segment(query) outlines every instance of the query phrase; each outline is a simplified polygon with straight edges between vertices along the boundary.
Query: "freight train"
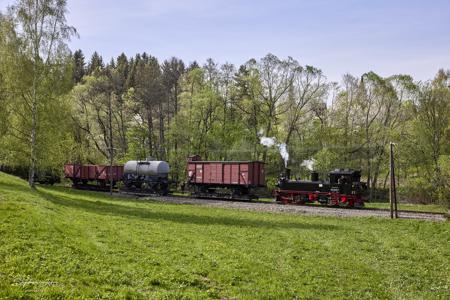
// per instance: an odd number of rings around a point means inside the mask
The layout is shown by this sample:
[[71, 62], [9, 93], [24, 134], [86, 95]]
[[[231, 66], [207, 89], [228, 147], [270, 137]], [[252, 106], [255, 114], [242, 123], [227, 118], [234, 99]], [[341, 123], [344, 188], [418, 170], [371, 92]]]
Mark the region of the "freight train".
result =
[[[186, 169], [186, 179], [182, 187], [190, 192], [192, 196], [207, 198], [222, 198], [242, 200], [248, 200], [257, 199], [262, 190], [267, 191], [264, 163], [259, 161], [203, 161], [200, 156], [196, 155], [188, 158]], [[68, 164], [64, 167], [65, 177], [73, 181], [73, 187], [80, 188], [93, 187], [103, 189], [110, 188], [111, 182], [114, 187], [119, 182], [123, 183], [124, 191], [137, 191], [152, 194], [169, 195], [169, 182], [168, 177], [170, 170], [169, 164], [164, 161], [148, 160], [144, 161], [128, 161], [124, 166], [114, 165], [116, 166]], [[346, 169], [339, 169], [329, 172], [328, 180], [319, 180], [318, 173], [311, 172], [311, 180], [290, 180], [290, 170], [286, 168], [286, 172], [280, 175], [276, 187], [272, 192], [277, 202], [283, 204], [304, 204], [316, 202], [325, 205], [334, 206], [363, 207], [362, 195], [365, 184], [360, 181], [361, 171]]]

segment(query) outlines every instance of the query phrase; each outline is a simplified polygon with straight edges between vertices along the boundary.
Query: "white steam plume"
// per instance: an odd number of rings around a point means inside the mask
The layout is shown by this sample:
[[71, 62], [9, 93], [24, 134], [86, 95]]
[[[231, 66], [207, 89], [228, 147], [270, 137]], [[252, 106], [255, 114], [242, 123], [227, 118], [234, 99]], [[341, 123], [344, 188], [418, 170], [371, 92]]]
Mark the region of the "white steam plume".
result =
[[316, 162], [314, 159], [310, 159], [308, 160], [304, 160], [301, 164], [301, 166], [303, 166], [307, 168], [308, 170], [312, 171], [314, 170], [314, 166]]
[[269, 147], [273, 147], [275, 145], [278, 149], [280, 154], [284, 161], [285, 165], [286, 168], [288, 163], [289, 158], [289, 154], [287, 150], [287, 145], [284, 143], [279, 143], [281, 144], [276, 143], [276, 139], [275, 138], [265, 137], [261, 137], [260, 139], [260, 143], [265, 146], [271, 148]]
[[287, 164], [289, 159], [289, 154], [287, 150], [287, 145], [284, 143], [280, 144], [277, 144], [280, 154], [284, 161], [285, 165], [286, 169], [287, 168]]
[[265, 146], [268, 147], [272, 147], [276, 143], [274, 138], [265, 137], [261, 137], [260, 139], [260, 143]]

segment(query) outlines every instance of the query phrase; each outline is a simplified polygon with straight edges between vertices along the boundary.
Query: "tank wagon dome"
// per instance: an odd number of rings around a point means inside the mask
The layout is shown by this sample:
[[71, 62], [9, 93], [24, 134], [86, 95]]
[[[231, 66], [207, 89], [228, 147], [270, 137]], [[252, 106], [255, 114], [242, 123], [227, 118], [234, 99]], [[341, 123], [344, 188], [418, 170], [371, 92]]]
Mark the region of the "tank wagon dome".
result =
[[140, 176], [167, 176], [170, 171], [170, 167], [168, 163], [164, 161], [127, 161], [124, 166], [124, 174], [134, 174]]

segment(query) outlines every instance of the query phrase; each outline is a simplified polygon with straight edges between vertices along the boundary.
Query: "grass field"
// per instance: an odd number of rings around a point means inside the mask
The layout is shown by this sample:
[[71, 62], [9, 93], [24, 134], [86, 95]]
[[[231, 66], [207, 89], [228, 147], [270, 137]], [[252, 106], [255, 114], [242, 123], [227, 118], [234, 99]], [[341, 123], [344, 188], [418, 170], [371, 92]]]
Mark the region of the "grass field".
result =
[[0, 298], [28, 298], [59, 299], [68, 298], [189, 299], [208, 298], [231, 299], [338, 299], [450, 299], [450, 223], [369, 218], [337, 218], [249, 212], [189, 205], [180, 205], [106, 197], [102, 194], [70, 190], [59, 187], [39, 188], [35, 193], [27, 187], [26, 183], [11, 176], [0, 173]]

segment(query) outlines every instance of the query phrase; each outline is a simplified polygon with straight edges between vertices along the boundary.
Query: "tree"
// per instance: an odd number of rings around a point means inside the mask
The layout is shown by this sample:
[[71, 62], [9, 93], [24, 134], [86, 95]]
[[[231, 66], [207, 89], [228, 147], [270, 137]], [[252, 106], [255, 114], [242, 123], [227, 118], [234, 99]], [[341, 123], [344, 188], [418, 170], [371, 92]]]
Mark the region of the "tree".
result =
[[104, 69], [104, 64], [102, 56], [101, 56], [95, 51], [92, 56], [88, 66], [87, 69], [87, 74], [96, 76], [100, 76], [102, 73]]
[[140, 59], [136, 59], [135, 89], [134, 93], [135, 107], [135, 112], [146, 125], [147, 129], [147, 145], [148, 155], [152, 157], [156, 154], [160, 155], [161, 151], [161, 143], [159, 143], [157, 151], [155, 151], [154, 125], [154, 116], [159, 106], [160, 101], [162, 101], [162, 95], [161, 70], [157, 59], [144, 53]]
[[25, 58], [29, 60], [31, 66], [30, 70], [31, 80], [29, 84], [29, 94], [23, 98], [29, 104], [31, 112], [30, 157], [29, 185], [34, 188], [34, 179], [37, 162], [37, 155], [36, 150], [37, 140], [38, 118], [40, 104], [50, 91], [43, 89], [42, 82], [49, 78], [48, 74], [53, 71], [52, 68], [61, 62], [62, 56], [67, 56], [68, 52], [65, 42], [77, 32], [74, 28], [67, 25], [65, 15], [67, 11], [65, 0], [19, 0], [11, 9], [11, 13], [18, 24], [17, 32], [21, 47], [21, 52], [25, 54]]
[[326, 83], [326, 79], [320, 70], [311, 66], [307, 66], [305, 67], [298, 67], [294, 75], [291, 94], [288, 100], [287, 120], [286, 123], [287, 130], [285, 142], [288, 146], [289, 144], [293, 133], [300, 129], [299, 124], [302, 118], [306, 113], [315, 109], [319, 104], [323, 103], [327, 94], [328, 86]]
[[185, 73], [185, 66], [182, 60], [175, 57], [173, 57], [169, 60], [165, 60], [162, 65], [162, 81], [165, 89], [166, 97], [168, 98], [168, 102], [171, 108], [169, 108], [172, 115], [175, 115], [178, 111], [178, 98], [180, 91], [179, 85], [181, 76]]
[[111, 157], [110, 152], [113, 147], [114, 142], [110, 133], [113, 125], [111, 118], [112, 110], [110, 106], [111, 101], [113, 101], [115, 97], [111, 90], [111, 86], [110, 82], [106, 76], [94, 77], [96, 76], [86, 76], [84, 82], [74, 87], [69, 95], [72, 103], [72, 116], [75, 126], [74, 131], [77, 143], [77, 149], [71, 152], [76, 156], [70, 159], [81, 163], [86, 161], [91, 163], [95, 163], [99, 161], [106, 161]]
[[421, 153], [425, 154], [422, 160], [428, 161], [431, 168], [427, 171], [429, 179], [436, 189], [435, 195], [439, 198], [448, 202], [449, 197], [445, 195], [445, 189], [448, 188], [449, 182], [447, 178], [442, 173], [442, 166], [441, 157], [445, 154], [450, 154], [450, 149], [449, 144], [450, 140], [448, 132], [450, 132], [450, 71], [440, 70], [433, 81], [422, 84], [421, 83], [417, 100], [417, 125], [416, 130], [418, 141], [417, 148], [422, 149]]
[[[235, 72], [235, 68], [233, 64], [225, 63], [220, 68], [218, 72], [218, 93], [220, 97], [222, 104], [222, 110], [221, 114], [222, 116], [222, 120], [220, 128], [221, 134], [220, 132], [221, 139], [225, 145], [232, 145], [234, 139], [235, 139], [232, 133], [236, 131], [233, 104], [231, 100], [231, 96], [233, 87], [233, 76]], [[228, 160], [228, 147], [224, 147], [220, 158], [224, 160]]]
[[200, 68], [200, 65], [196, 62], [198, 61], [194, 61], [190, 63], [186, 71], [189, 72], [194, 69]]
[[[248, 85], [253, 85], [252, 90], [258, 93], [252, 101], [258, 100], [254, 103], [258, 106], [259, 113], [261, 117], [258, 125], [264, 127], [255, 129], [258, 133], [260, 130], [263, 136], [277, 136], [274, 130], [279, 124], [279, 119], [281, 115], [285, 114], [288, 109], [287, 101], [290, 89], [292, 86], [295, 73], [298, 71], [299, 66], [298, 62], [289, 57], [284, 61], [272, 54], [268, 54], [258, 62], [253, 59], [249, 60], [246, 64], [247, 71], [252, 76], [248, 78], [252, 80]], [[267, 157], [267, 146], [263, 151], [263, 156], [262, 160], [266, 163]], [[247, 111], [253, 115], [254, 111]], [[256, 86], [253, 80], [256, 77]]]
[[260, 90], [261, 86], [258, 71], [250, 66], [253, 64], [247, 64], [241, 66], [234, 77], [234, 83], [232, 99], [233, 99], [233, 106], [237, 106], [237, 112], [241, 118], [243, 124], [245, 135], [243, 138], [248, 142], [251, 148], [251, 159], [255, 160], [259, 159], [259, 146], [260, 129], [262, 126], [263, 121], [262, 110], [259, 99]]
[[85, 59], [84, 55], [82, 51], [83, 50], [78, 50], [74, 52], [73, 57], [73, 83], [76, 84], [80, 83], [82, 79], [85, 75], [86, 74]]
[[[6, 134], [7, 130], [8, 122], [9, 111], [7, 89], [5, 79], [5, 71], [3, 67], [7, 63], [7, 58], [9, 57], [8, 52], [6, 39], [8, 28], [11, 25], [7, 19], [0, 13], [0, 144], [1, 146], [2, 137]], [[1, 163], [2, 159], [1, 150], [0, 153], [0, 165]]]
[[[0, 108], [1, 106], [0, 113], [0, 146], [2, 138], [6, 133], [8, 125], [8, 118], [9, 114], [8, 99], [5, 86], [4, 77], [2, 73], [0, 71]], [[1, 157], [0, 158], [0, 163], [1, 161]], [[1, 155], [1, 151], [0, 154]]]
[[115, 94], [114, 108], [114, 112], [113, 116], [117, 119], [115, 120], [118, 124], [118, 135], [119, 139], [120, 153], [122, 157], [126, 155], [128, 145], [127, 144], [127, 139], [126, 135], [127, 127], [127, 122], [129, 117], [124, 97], [128, 90], [128, 80], [130, 66], [126, 55], [122, 53], [117, 59], [117, 63], [112, 63], [107, 66], [106, 70], [107, 76], [111, 84], [111, 92]]
[[[162, 82], [164, 90], [164, 94], [167, 101], [165, 110], [164, 106], [164, 102], [160, 100], [159, 112], [160, 122], [159, 132], [160, 130], [160, 140], [162, 145], [166, 144], [165, 143], [165, 136], [164, 119], [166, 116], [167, 124], [170, 124], [170, 119], [178, 113], [179, 107], [179, 96], [181, 91], [180, 86], [180, 80], [181, 76], [185, 73], [185, 66], [182, 60], [173, 57], [169, 60], [165, 60], [162, 65]], [[175, 147], [175, 155], [177, 154], [178, 144], [175, 139], [174, 149]], [[165, 149], [161, 154], [162, 156], [166, 151]]]

